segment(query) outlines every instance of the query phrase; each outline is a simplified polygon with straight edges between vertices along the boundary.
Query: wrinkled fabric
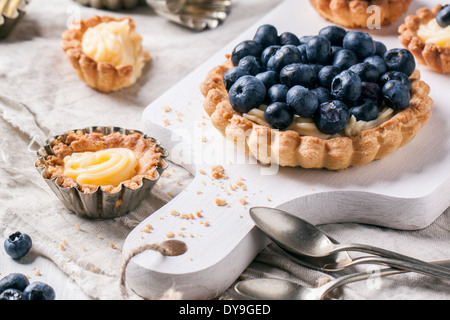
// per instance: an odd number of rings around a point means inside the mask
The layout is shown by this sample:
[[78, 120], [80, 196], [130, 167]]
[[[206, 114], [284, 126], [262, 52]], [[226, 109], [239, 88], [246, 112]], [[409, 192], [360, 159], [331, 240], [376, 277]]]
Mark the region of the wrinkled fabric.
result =
[[[116, 126], [141, 130], [141, 116], [145, 107], [282, 1], [261, 1], [255, 0], [235, 1], [231, 14], [218, 29], [201, 32], [193, 32], [175, 25], [156, 15], [147, 6], [128, 12], [109, 12], [81, 6], [69, 0], [32, 0], [25, 16], [8, 38], [0, 42], [0, 235], [3, 239], [16, 230], [33, 235], [33, 253], [47, 257], [92, 299], [122, 299], [119, 286], [120, 269], [122, 265], [121, 249], [127, 235], [137, 224], [170, 200], [169, 194], [178, 195], [192, 180], [191, 173], [171, 162], [171, 174], [162, 178], [142, 205], [126, 216], [112, 220], [96, 221], [80, 218], [68, 212], [43, 181], [32, 164], [36, 161], [36, 150], [49, 137], [73, 129], [96, 125]], [[78, 77], [60, 47], [62, 33], [74, 18], [88, 18], [97, 14], [111, 14], [118, 17], [130, 16], [135, 20], [138, 32], [143, 36], [143, 47], [150, 51], [153, 60], [145, 68], [142, 76], [133, 87], [110, 94], [103, 94], [86, 86]], [[420, 258], [431, 260], [450, 258], [449, 238], [450, 226], [450, 214], [447, 210], [434, 224], [424, 230], [403, 232], [378, 227], [354, 224], [324, 225], [323, 229], [342, 242], [360, 242], [384, 247]], [[338, 299], [450, 299], [448, 282], [416, 274], [404, 274], [381, 279], [378, 283], [359, 282], [333, 293], [332, 297]], [[287, 258], [270, 244], [256, 258], [239, 279], [258, 277], [276, 277], [310, 285], [316, 285], [331, 278], [350, 272], [346, 270], [337, 274], [328, 274], [302, 267]], [[221, 298], [237, 298], [231, 288]], [[362, 265], [355, 270], [367, 270]]]

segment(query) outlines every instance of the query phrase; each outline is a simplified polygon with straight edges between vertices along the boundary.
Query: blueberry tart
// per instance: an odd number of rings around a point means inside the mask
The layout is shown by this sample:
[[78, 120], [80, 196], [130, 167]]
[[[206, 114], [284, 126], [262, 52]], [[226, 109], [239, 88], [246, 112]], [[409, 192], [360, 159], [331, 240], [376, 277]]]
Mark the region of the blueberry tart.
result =
[[399, 17], [407, 11], [412, 0], [310, 0], [311, 4], [322, 17], [334, 23], [345, 27], [354, 28], [367, 28], [368, 19], [374, 14], [369, 7], [375, 4], [380, 10], [380, 25], [388, 25], [393, 23], [398, 20]]
[[415, 15], [410, 15], [405, 18], [405, 22], [399, 27], [399, 39], [403, 46], [409, 50], [415, 57], [420, 64], [427, 66], [436, 72], [441, 73], [450, 73], [450, 5], [443, 6], [438, 5], [431, 9], [425, 8], [417, 10]]
[[[404, 48], [389, 49], [363, 31], [348, 31], [338, 26], [329, 26], [321, 30], [318, 35], [299, 37], [289, 36], [289, 42], [285, 43], [274, 26], [265, 25], [258, 28], [254, 39], [244, 41], [236, 46], [223, 64], [210, 70], [200, 88], [205, 98], [203, 105], [213, 124], [226, 138], [234, 141], [238, 148], [252, 155], [262, 163], [275, 163], [284, 166], [341, 170], [351, 166], [358, 166], [386, 156], [408, 143], [418, 132], [432, 115], [430, 109], [433, 102], [429, 95], [430, 87], [420, 79], [420, 73], [416, 68], [414, 56]], [[259, 69], [240, 62], [250, 55], [259, 65]]]
[[135, 26], [134, 21], [130, 18], [117, 19], [109, 16], [96, 16], [92, 18], [74, 23], [71, 28], [65, 31], [62, 36], [62, 48], [80, 77], [87, 85], [105, 93], [119, 90], [133, 85], [141, 75], [143, 69], [145, 65], [150, 59], [150, 55], [142, 46], [142, 38], [135, 30]]

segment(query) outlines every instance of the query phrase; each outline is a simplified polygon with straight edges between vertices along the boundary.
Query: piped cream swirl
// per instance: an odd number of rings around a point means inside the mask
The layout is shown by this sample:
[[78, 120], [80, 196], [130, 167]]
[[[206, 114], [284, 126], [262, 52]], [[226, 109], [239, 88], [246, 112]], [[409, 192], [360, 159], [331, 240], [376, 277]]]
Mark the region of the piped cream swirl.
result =
[[73, 153], [71, 156], [64, 157], [65, 168], [64, 175], [73, 179], [81, 185], [87, 184], [101, 186], [111, 185], [116, 186], [125, 181], [131, 178], [135, 175], [138, 162], [134, 152], [126, 148], [113, 148], [92, 152]]

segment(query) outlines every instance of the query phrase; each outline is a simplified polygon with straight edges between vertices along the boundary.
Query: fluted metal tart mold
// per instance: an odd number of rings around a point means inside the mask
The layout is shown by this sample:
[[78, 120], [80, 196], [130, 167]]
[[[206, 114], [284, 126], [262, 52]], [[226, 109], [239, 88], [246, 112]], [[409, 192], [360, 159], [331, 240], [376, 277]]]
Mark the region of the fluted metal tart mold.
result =
[[[146, 135], [142, 132], [137, 130], [114, 127], [94, 126], [88, 128], [72, 130], [68, 131], [61, 135], [53, 136], [46, 141], [46, 144], [37, 151], [38, 158], [35, 163], [35, 167], [49, 187], [69, 211], [79, 216], [94, 219], [109, 219], [123, 216], [134, 210], [141, 204], [143, 200], [150, 196], [150, 192], [169, 165], [165, 159], [168, 155], [167, 150], [160, 146], [159, 142], [153, 138]], [[52, 142], [56, 140], [65, 140], [69, 134], [77, 131], [81, 131], [86, 134], [95, 132], [107, 135], [116, 132], [126, 135], [134, 133], [139, 133], [145, 139], [149, 139], [156, 144], [158, 150], [161, 154], [160, 159], [160, 164], [156, 169], [155, 178], [152, 180], [145, 177], [140, 181], [139, 185], [135, 190], [123, 185], [117, 193], [110, 193], [104, 192], [100, 186], [93, 193], [83, 193], [77, 184], [72, 187], [63, 187], [57, 184], [58, 177], [51, 179], [45, 177], [47, 167], [45, 161], [46, 157], [53, 155]]]
[[21, 0], [14, 11], [14, 13], [9, 17], [0, 12], [0, 39], [5, 39], [14, 28], [20, 20], [25, 14], [28, 3], [29, 4], [30, 0]]

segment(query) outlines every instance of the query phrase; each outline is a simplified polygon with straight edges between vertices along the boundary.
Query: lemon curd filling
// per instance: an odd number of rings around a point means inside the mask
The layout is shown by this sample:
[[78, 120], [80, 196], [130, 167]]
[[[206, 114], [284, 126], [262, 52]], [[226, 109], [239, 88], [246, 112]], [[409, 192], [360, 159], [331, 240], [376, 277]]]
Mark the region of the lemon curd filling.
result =
[[420, 25], [419, 30], [418, 28], [417, 34], [421, 40], [427, 43], [433, 43], [441, 47], [450, 47], [450, 26], [443, 28], [437, 23], [436, 19], [431, 19], [428, 23]]
[[136, 66], [139, 62], [140, 52], [142, 38], [135, 33], [131, 34], [131, 30], [129, 20], [116, 21], [104, 22], [90, 28], [84, 33], [82, 41], [82, 51], [91, 58], [98, 62], [109, 62], [115, 66], [128, 65]]
[[131, 179], [136, 173], [136, 168], [138, 164], [137, 158], [133, 152], [126, 148], [113, 148], [92, 152], [88, 152], [74, 153], [70, 156], [64, 158], [65, 167], [64, 170], [64, 175], [73, 179], [81, 185], [87, 184], [101, 186], [111, 185], [118, 186], [121, 182]]

